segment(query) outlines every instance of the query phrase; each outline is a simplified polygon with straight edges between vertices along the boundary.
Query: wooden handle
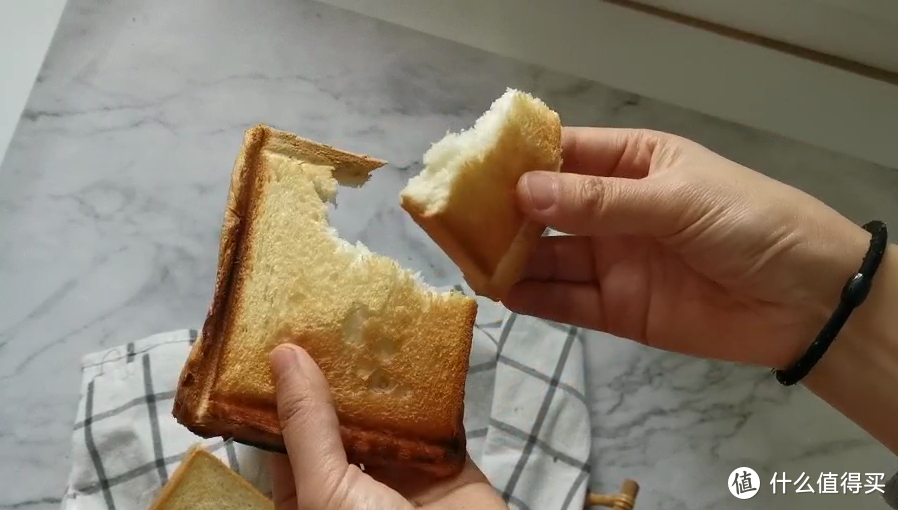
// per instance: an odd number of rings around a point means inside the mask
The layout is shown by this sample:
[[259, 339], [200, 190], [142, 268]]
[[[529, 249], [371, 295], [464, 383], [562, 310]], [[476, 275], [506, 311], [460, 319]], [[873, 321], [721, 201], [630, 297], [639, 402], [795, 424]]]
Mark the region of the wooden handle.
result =
[[639, 486], [634, 480], [626, 479], [621, 486], [620, 492], [616, 494], [608, 494], [588, 493], [587, 496], [586, 506], [604, 506], [612, 508], [614, 510], [633, 510], [635, 507], [635, 501], [639, 490]]

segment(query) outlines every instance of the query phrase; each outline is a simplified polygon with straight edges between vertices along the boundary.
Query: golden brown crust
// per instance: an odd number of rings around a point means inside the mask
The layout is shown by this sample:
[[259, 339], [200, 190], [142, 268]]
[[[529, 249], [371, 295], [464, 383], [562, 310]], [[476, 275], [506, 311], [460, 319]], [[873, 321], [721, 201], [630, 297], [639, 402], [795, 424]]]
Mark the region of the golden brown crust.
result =
[[[203, 437], [219, 436], [273, 451], [285, 451], [273, 395], [264, 402], [232, 399], [217, 396], [225, 346], [233, 320], [241, 313], [241, 283], [250, 271], [252, 229], [258, 208], [256, 204], [263, 178], [262, 149], [289, 156], [298, 152], [311, 161], [335, 167], [334, 174], [344, 183], [363, 183], [371, 171], [383, 165], [383, 161], [334, 149], [264, 126], [256, 126], [248, 131], [233, 170], [221, 240], [218, 269], [212, 302], [201, 332], [182, 370], [173, 410], [176, 419], [194, 433]], [[466, 454], [462, 407], [455, 418], [456, 425], [444, 440], [438, 441], [362, 426], [341, 415], [341, 435], [350, 461], [368, 466], [400, 464], [439, 476], [450, 476], [462, 469]], [[476, 303], [472, 300], [465, 313], [466, 329], [472, 331], [476, 313]], [[451, 398], [461, 402], [464, 397], [464, 373], [461, 373], [458, 393]], [[471, 347], [468, 342], [463, 353], [465, 361]]]
[[168, 504], [179, 483], [183, 480], [184, 476], [189, 472], [190, 468], [197, 456], [201, 454], [202, 449], [194, 446], [188, 452], [178, 467], [172, 474], [168, 482], [164, 485], [159, 493], [150, 505], [149, 510], [163, 510]]
[[[447, 443], [441, 444], [397, 436], [388, 432], [362, 428], [340, 424], [340, 432], [349, 462], [371, 468], [400, 466], [405, 469], [420, 471], [437, 478], [453, 476], [462, 469], [467, 455], [465, 434], [461, 433]], [[252, 420], [268, 421], [269, 415], [263, 411], [248, 414], [244, 409], [233, 409], [227, 412], [238, 419], [218, 421], [212, 428], [198, 425], [186, 427], [192, 432], [202, 437], [218, 436], [229, 438], [246, 445], [277, 453], [287, 453], [281, 434], [257, 427]], [[463, 431], [463, 424], [458, 425]]]
[[260, 492], [253, 485], [199, 445], [195, 445], [190, 448], [177, 468], [151, 504], [148, 510], [163, 510], [169, 507], [171, 500], [179, 486], [191, 472], [198, 462], [207, 461], [216, 463], [223, 473], [227, 473], [229, 478], [234, 485], [250, 493], [261, 502], [266, 502], [270, 508], [274, 508], [273, 502]]
[[[263, 126], [255, 126], [247, 131], [232, 172], [220, 240], [219, 257], [212, 302], [202, 329], [181, 372], [175, 400], [173, 406], [173, 414], [177, 420], [189, 428], [206, 429], [201, 417], [207, 404], [206, 400], [217, 374], [217, 362], [219, 349], [223, 342], [223, 329], [229, 301], [234, 294], [232, 290], [237, 274], [234, 270], [237, 256], [241, 251], [241, 245], [247, 237], [244, 231], [250, 223], [242, 220], [250, 213], [253, 195], [250, 190], [254, 169], [258, 167], [261, 150], [269, 131]], [[208, 433], [203, 436], [208, 437], [214, 434]]]
[[527, 257], [541, 237], [545, 230], [544, 226], [527, 220], [523, 222], [507, 251], [494, 270], [490, 270], [488, 264], [474, 259], [474, 253], [463, 245], [447, 226], [443, 217], [439, 215], [427, 214], [421, 204], [402, 196], [401, 207], [408, 212], [414, 222], [422, 228], [459, 268], [464, 279], [475, 293], [497, 302], [501, 301], [508, 291], [517, 281], [527, 261]]
[[529, 255], [545, 231], [545, 226], [525, 219], [521, 224], [505, 255], [496, 267], [486, 294], [495, 301], [501, 301], [511, 288], [519, 279], [528, 260]]
[[466, 281], [473, 291], [479, 295], [488, 296], [495, 295], [491, 290], [489, 271], [484, 262], [474, 259], [474, 254], [463, 246], [452, 232], [447, 228], [439, 215], [427, 214], [425, 205], [418, 202], [403, 194], [400, 202], [401, 206], [410, 216], [447, 255], [458, 267]]

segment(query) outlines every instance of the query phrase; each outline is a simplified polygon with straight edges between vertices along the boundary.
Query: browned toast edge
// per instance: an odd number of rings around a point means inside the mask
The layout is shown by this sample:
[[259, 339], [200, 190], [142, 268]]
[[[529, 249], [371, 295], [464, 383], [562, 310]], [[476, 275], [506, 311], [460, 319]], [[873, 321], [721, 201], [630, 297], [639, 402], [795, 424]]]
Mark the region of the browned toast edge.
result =
[[400, 200], [400, 205], [409, 215], [416, 224], [444, 251], [460, 270], [466, 282], [476, 294], [498, 301], [491, 288], [490, 275], [462, 244], [458, 242], [456, 238], [449, 229], [445, 228], [441, 219], [441, 213], [428, 214], [424, 205], [403, 195]]
[[400, 204], [418, 226], [422, 229], [453, 262], [460, 270], [465, 280], [474, 292], [495, 302], [501, 302], [508, 293], [512, 286], [517, 283], [527, 263], [529, 255], [546, 230], [545, 226], [526, 219], [521, 225], [507, 250], [492, 274], [476, 261], [471, 252], [458, 242], [451, 230], [445, 227], [443, 219], [445, 213], [439, 212], [428, 215], [424, 206], [413, 200], [403, 197]]
[[205, 449], [200, 445], [194, 445], [185, 454], [182, 460], [167, 482], [156, 496], [149, 507], [149, 510], [164, 510], [169, 499], [177, 488], [183, 478], [189, 471], [191, 466], [199, 457], [203, 456], [209, 458], [231, 472], [235, 483], [258, 496], [258, 497], [271, 503], [272, 509], [274, 506], [273, 502], [249, 482], [240, 475], [232, 470], [219, 459]]
[[[212, 302], [201, 332], [190, 353], [181, 372], [172, 412], [177, 421], [200, 437], [222, 437], [270, 451], [285, 453], [276, 408], [245, 403], [235, 405], [215, 399], [212, 391], [216, 381], [221, 348], [229, 326], [235, 300], [240, 291], [238, 274], [248, 269], [244, 266], [245, 241], [250, 237], [253, 221], [243, 221], [251, 217], [261, 176], [259, 171], [261, 155], [267, 144], [288, 144], [321, 157], [321, 161], [335, 166], [335, 173], [348, 169], [350, 179], [364, 180], [368, 177], [351, 170], [363, 166], [368, 173], [384, 165], [384, 161], [331, 148], [264, 125], [257, 125], [247, 131], [233, 170], [220, 243], [218, 267]], [[461, 470], [466, 458], [466, 441], [461, 412], [457, 436], [447, 443], [437, 443], [413, 437], [402, 437], [385, 430], [374, 430], [341, 422], [341, 435], [350, 462], [374, 466], [396, 464], [429, 473], [435, 476], [449, 476]], [[472, 329], [476, 314], [476, 308], [472, 308], [469, 319]]]

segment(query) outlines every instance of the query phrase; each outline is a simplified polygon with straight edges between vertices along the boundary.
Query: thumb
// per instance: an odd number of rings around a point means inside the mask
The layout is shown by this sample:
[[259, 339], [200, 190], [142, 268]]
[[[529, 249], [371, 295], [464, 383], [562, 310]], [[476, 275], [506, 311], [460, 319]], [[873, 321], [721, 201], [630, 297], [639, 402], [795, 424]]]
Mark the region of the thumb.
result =
[[297, 497], [327, 497], [337, 490], [339, 482], [349, 466], [339, 431], [339, 425], [327, 382], [322, 372], [306, 351], [294, 345], [285, 344], [277, 347], [271, 352], [271, 363], [276, 383], [277, 407], [284, 440], [294, 477]]
[[663, 193], [661, 187], [653, 180], [617, 178], [565, 173], [535, 171], [524, 174], [518, 182], [516, 190], [522, 211], [530, 218], [561, 232], [573, 235], [602, 235], [615, 234], [663, 237], [677, 232], [682, 221], [682, 197]]

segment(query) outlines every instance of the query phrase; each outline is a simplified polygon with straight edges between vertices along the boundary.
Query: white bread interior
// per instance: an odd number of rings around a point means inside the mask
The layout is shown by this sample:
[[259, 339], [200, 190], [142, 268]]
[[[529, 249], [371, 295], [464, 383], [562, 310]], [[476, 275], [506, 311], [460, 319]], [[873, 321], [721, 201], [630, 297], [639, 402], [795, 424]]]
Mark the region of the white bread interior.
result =
[[[463, 329], [472, 300], [456, 292], [443, 292], [423, 282], [419, 274], [402, 267], [394, 260], [371, 252], [362, 242], [348, 243], [329, 225], [327, 204], [336, 198], [339, 176], [332, 166], [312, 163], [273, 152], [266, 155], [269, 183], [260, 196], [245, 264], [252, 269], [252, 277], [243, 279], [237, 303], [243, 312], [232, 315], [232, 331], [239, 335], [240, 341], [224, 353], [223, 366], [243, 365], [250, 349], [264, 356], [275, 346], [307, 331], [323, 339], [332, 334], [331, 344], [319, 346], [320, 339], [299, 342], [320, 358], [344, 414], [382, 426], [396, 420], [397, 412], [415, 415], [417, 421], [440, 414], [422, 407], [422, 401], [444, 398], [465, 381], [458, 371], [466, 368], [467, 340]], [[247, 364], [241, 369], [222, 372], [217, 380], [223, 392], [263, 398], [274, 393], [266, 364]], [[434, 386], [425, 380], [409, 378], [415, 362], [421, 363], [423, 348], [446, 355], [445, 386]], [[445, 330], [442, 345], [431, 347], [432, 338], [417, 338], [416, 331], [427, 331], [434, 320], [455, 321], [454, 328]], [[391, 359], [397, 355], [408, 365], [387, 371], [378, 356]], [[447, 414], [441, 430], [456, 426]], [[441, 380], [441, 374], [430, 372], [429, 381]], [[415, 428], [410, 422], [398, 426]], [[367, 341], [369, 349], [361, 349]]]
[[455, 472], [464, 464], [463, 400], [477, 301], [458, 292], [443, 292], [423, 282], [419, 274], [402, 267], [393, 259], [370, 252], [364, 244], [347, 242], [329, 225], [327, 202], [334, 202], [339, 184], [360, 185], [384, 162], [339, 151], [263, 125], [249, 130], [234, 168], [221, 241], [218, 275], [212, 305], [200, 335], [182, 372], [173, 412], [180, 422], [201, 436], [233, 437], [239, 441], [276, 449], [282, 446], [274, 387], [268, 356], [275, 346], [288, 341], [302, 346], [318, 364], [327, 379], [341, 425], [341, 433], [351, 460], [366, 464], [416, 464], [433, 472]]
[[448, 133], [424, 154], [424, 170], [410, 179], [400, 195], [403, 207], [456, 264], [473, 290], [498, 302], [518, 279], [531, 249], [545, 228], [526, 219], [517, 208], [514, 189], [518, 180], [525, 172], [536, 170], [559, 171], [561, 164], [561, 125], [559, 116], [541, 100], [525, 92], [508, 88], [470, 128], [456, 133]]
[[194, 447], [187, 454], [160, 493], [150, 506], [150, 510], [274, 510], [274, 504], [247, 481], [212, 454], [198, 447]]
[[432, 214], [443, 209], [450, 198], [453, 185], [469, 161], [478, 158], [496, 146], [503, 131], [510, 122], [514, 122], [516, 109], [524, 106], [527, 101], [542, 101], [529, 97], [518, 91], [510, 89], [493, 102], [491, 106], [482, 116], [477, 119], [472, 127], [456, 133], [450, 132], [430, 147], [423, 157], [424, 168], [420, 173], [409, 180], [402, 194], [425, 205], [424, 214]]

